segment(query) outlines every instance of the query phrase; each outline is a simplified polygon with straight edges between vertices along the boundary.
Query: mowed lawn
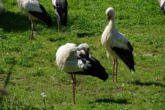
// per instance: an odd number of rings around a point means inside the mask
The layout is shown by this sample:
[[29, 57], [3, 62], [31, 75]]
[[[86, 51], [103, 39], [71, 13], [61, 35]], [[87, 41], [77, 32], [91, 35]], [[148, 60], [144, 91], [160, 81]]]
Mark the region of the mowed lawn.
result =
[[[66, 30], [63, 26], [60, 33], [58, 33], [57, 28], [56, 16], [50, 0], [39, 0], [40, 2], [46, 9], [51, 16], [53, 23], [53, 27], [49, 27], [39, 21], [35, 21], [35, 30], [37, 33], [35, 36], [36, 40], [30, 42], [30, 34], [31, 30], [30, 21], [25, 13], [18, 8], [16, 0], [3, 0], [5, 11], [0, 16], [0, 88], [2, 88], [7, 74], [11, 71], [12, 73], [10, 81], [7, 87], [10, 96], [1, 97], [0, 104], [0, 110], [165, 110], [165, 17], [158, 4], [157, 0], [68, 0], [69, 9], [68, 12], [68, 25]], [[109, 75], [108, 80], [104, 82], [94, 77], [77, 75], [76, 101], [76, 105], [72, 105], [72, 92], [71, 77], [62, 71], [56, 66], [55, 59], [55, 55], [58, 47], [68, 42], [71, 42], [79, 44], [84, 42], [89, 43], [91, 54], [98, 59], [105, 68]], [[120, 60], [119, 65], [119, 84], [112, 83], [112, 59], [106, 57], [105, 48], [102, 47], [100, 41], [102, 32], [107, 24], [107, 19], [104, 11], [110, 6], [113, 7], [116, 13], [116, 17], [115, 21], [116, 27], [119, 31], [125, 34], [134, 48], [134, 53], [136, 64], [135, 68], [137, 72], [133, 73], [127, 68]], [[45, 93], [46, 97], [42, 98], [41, 93]], [[12, 69], [9, 68], [13, 65]]]

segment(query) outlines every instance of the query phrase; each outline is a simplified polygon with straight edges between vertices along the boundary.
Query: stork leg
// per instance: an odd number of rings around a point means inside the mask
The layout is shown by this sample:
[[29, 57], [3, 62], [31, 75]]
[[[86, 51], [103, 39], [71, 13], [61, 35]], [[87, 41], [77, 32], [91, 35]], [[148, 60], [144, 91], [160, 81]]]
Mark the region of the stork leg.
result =
[[112, 82], [114, 82], [114, 75], [115, 65], [116, 61], [115, 63], [115, 58], [114, 57], [113, 62], [112, 75]]
[[33, 34], [34, 28], [34, 24], [32, 19], [31, 21], [31, 33], [30, 40], [34, 40]]
[[58, 25], [58, 32], [60, 32], [60, 23], [61, 22], [57, 21]]
[[72, 103], [75, 104], [75, 94], [76, 82], [76, 78], [75, 74], [71, 74], [72, 80]]
[[116, 77], [116, 83], [118, 83], [118, 62], [116, 57], [115, 62], [116, 62], [115, 65], [116, 63], [115, 67], [116, 71], [115, 69]]

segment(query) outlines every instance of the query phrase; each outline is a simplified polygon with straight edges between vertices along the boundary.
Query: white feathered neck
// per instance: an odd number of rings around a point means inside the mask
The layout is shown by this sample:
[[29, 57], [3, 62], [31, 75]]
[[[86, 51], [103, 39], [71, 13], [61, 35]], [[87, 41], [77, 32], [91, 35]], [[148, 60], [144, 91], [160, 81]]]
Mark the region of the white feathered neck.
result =
[[160, 5], [161, 8], [162, 6], [165, 1], [165, 0], [158, 0], [158, 1]]
[[117, 32], [116, 28], [115, 27], [114, 19], [111, 19], [105, 29], [102, 35], [101, 42], [102, 45], [105, 45], [112, 33]]

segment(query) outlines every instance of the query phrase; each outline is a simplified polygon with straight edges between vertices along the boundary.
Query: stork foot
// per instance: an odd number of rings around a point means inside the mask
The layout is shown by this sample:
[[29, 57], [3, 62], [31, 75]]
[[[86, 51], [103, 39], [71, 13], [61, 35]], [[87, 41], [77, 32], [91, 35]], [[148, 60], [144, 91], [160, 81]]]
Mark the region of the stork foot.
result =
[[37, 31], [33, 31], [33, 35], [37, 35], [39, 33]]
[[33, 40], [37, 40], [33, 37], [30, 37], [31, 42]]

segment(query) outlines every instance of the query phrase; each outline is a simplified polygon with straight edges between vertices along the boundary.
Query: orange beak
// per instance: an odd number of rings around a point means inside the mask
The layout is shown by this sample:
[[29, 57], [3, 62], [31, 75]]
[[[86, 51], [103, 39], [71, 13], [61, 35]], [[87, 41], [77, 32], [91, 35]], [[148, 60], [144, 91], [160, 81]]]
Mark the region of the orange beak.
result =
[[85, 51], [85, 52], [89, 59], [89, 51]]
[[111, 17], [109, 15], [108, 17], [108, 21], [110, 21]]

